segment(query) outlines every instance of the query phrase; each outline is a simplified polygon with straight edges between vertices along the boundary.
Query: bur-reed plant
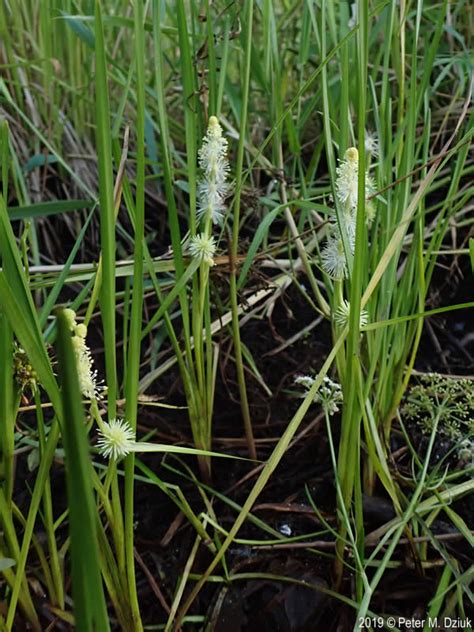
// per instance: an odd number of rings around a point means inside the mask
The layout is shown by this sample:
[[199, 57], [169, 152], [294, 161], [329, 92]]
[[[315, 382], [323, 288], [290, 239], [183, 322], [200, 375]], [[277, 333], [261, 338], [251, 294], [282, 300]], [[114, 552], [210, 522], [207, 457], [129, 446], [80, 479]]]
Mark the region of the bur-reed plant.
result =
[[[0, 210], [0, 343], [3, 356], [12, 360], [0, 365], [2, 506], [2, 553], [9, 606], [3, 625], [11, 630], [19, 607], [32, 626], [41, 626], [25, 575], [31, 551], [36, 551], [49, 599], [65, 622], [73, 621], [66, 607], [67, 573], [62, 561], [76, 554], [62, 532], [66, 522], [74, 526], [74, 510], [55, 520], [51, 482], [65, 421], [62, 410], [75, 404], [59, 390], [48, 350], [58, 331], [51, 309], [64, 295], [74, 314], [68, 332], [90, 371], [87, 330], [100, 312], [105, 364], [103, 391], [83, 393], [89, 440], [108, 458], [104, 466], [94, 451], [93, 464], [77, 494], [93, 487], [100, 570], [109, 604], [109, 617], [124, 629], [142, 629], [134, 556], [134, 487], [142, 474], [172, 500], [197, 532], [195, 544], [174, 596], [166, 628], [178, 627], [211, 573], [214, 581], [230, 582], [227, 553], [247, 519], [269, 536], [268, 526], [250, 511], [285, 455], [312, 405], [323, 405], [335, 481], [338, 526], [327, 531], [335, 541], [333, 597], [350, 606], [359, 617], [371, 612], [371, 600], [404, 535], [417, 569], [426, 561], [426, 548], [414, 541], [417, 533], [426, 534], [446, 563], [429, 612], [441, 612], [444, 591], [450, 590], [460, 613], [465, 576], [445, 547], [435, 541], [430, 528], [441, 511], [469, 542], [469, 530], [448, 502], [473, 491], [471, 482], [431, 472], [434, 430], [425, 455], [412, 454], [414, 474], [410, 494], [394, 475], [390, 458], [392, 426], [412, 372], [422, 332], [429, 287], [449, 229], [470, 227], [465, 213], [470, 197], [472, 115], [467, 112], [472, 68], [467, 53], [473, 41], [461, 19], [467, 4], [383, 2], [330, 3], [246, 3], [242, 6], [178, 1], [175, 6], [158, 0], [146, 3], [107, 2], [75, 3], [9, 3], [1, 6], [0, 23], [15, 27], [3, 30], [2, 111], [18, 131], [7, 141], [7, 126], [2, 126], [2, 206]], [[253, 267], [263, 258], [279, 271], [272, 281], [276, 292], [293, 282], [309, 306], [331, 324], [333, 347], [319, 371], [303, 384], [308, 390], [242, 505], [232, 505], [238, 516], [229, 530], [220, 525], [210, 501], [212, 422], [220, 348], [215, 331], [231, 335], [249, 454], [256, 456], [247, 387], [258, 375], [257, 363], [241, 341], [243, 297], [250, 299]], [[141, 393], [173, 365], [179, 368], [196, 450], [141, 441], [136, 433]], [[14, 503], [14, 426], [20, 414], [22, 392], [13, 380], [13, 349], [33, 368], [39, 387], [33, 392], [35, 437], [40, 459], [29, 507], [20, 510]], [[202, 481], [186, 472], [204, 496], [205, 514], [197, 516], [179, 487], [165, 482], [136, 458], [141, 450], [198, 455]], [[39, 249], [45, 219], [91, 208], [64, 266], [54, 271]], [[367, 544], [362, 496], [382, 487], [391, 499], [397, 517], [383, 527], [372, 551]], [[146, 199], [149, 222], [166, 206], [170, 258], [154, 259], [150, 253], [154, 245], [145, 223]], [[38, 194], [51, 173], [74, 184], [74, 198], [45, 206]], [[90, 228], [98, 221], [101, 250], [89, 267], [74, 266]], [[223, 259], [229, 270], [229, 298], [220, 311], [212, 302], [213, 281]], [[192, 564], [203, 541], [214, 558], [204, 574], [192, 575]], [[166, 361], [145, 346], [154, 337], [171, 350]], [[123, 353], [118, 354], [117, 306], [123, 304]], [[354, 571], [355, 589], [350, 598], [341, 593], [342, 579]], [[146, 321], [143, 315], [144, 295], [152, 296], [158, 306]], [[85, 168], [83, 158], [90, 154], [90, 129], [99, 162]], [[9, 221], [26, 220], [17, 243]], [[39, 519], [47, 533], [46, 544], [34, 535]], [[220, 148], [213, 163], [206, 162], [212, 143]], [[159, 367], [145, 370], [148, 352]], [[340, 438], [337, 442], [338, 409], [342, 410]], [[118, 262], [117, 244], [129, 260]], [[247, 202], [252, 196], [260, 201], [256, 211]], [[16, 209], [7, 212], [8, 199], [16, 200]]]

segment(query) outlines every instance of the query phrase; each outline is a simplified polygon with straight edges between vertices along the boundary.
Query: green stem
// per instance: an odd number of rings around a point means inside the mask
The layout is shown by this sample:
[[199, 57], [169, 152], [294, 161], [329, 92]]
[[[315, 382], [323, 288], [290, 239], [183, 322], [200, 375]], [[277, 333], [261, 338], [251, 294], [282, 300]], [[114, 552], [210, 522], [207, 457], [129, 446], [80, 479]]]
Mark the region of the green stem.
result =
[[[48, 547], [50, 558], [51, 573], [54, 584], [55, 593], [57, 604], [60, 608], [64, 608], [65, 601], [64, 594], [64, 581], [61, 570], [61, 566], [59, 558], [55, 533], [50, 477], [48, 474], [45, 484], [43, 496], [43, 502], [44, 522], [47, 535]], [[35, 399], [37, 415], [38, 431], [40, 447], [40, 460], [43, 454], [46, 440], [44, 426], [43, 412], [41, 406], [41, 398], [37, 389], [35, 395]]]
[[108, 410], [110, 418], [114, 418], [116, 413], [117, 383], [116, 361], [115, 274], [115, 222], [112, 163], [112, 148], [110, 128], [110, 117], [108, 93], [108, 80], [106, 64], [106, 55], [100, 3], [96, 1], [95, 12], [96, 69], [97, 135], [97, 148], [99, 168], [100, 226], [102, 257], [102, 283], [100, 291], [100, 302], [104, 333], [107, 386]]
[[[359, 0], [357, 4], [359, 29], [358, 34], [358, 102], [357, 115], [359, 147], [358, 182], [358, 198], [356, 222], [356, 238], [353, 265], [350, 283], [350, 300], [349, 329], [347, 341], [347, 361], [343, 384], [344, 400], [338, 466], [338, 474], [341, 485], [344, 509], [349, 512], [356, 479], [359, 475], [361, 413], [357, 395], [358, 381], [361, 377], [359, 356], [361, 299], [366, 247], [365, 198], [365, 126], [367, 71], [368, 9], [367, 0]], [[338, 541], [335, 568], [335, 581], [337, 587], [341, 584], [343, 570], [342, 561], [345, 527], [341, 522], [340, 527], [341, 537]], [[355, 504], [361, 506], [359, 497]], [[360, 492], [360, 488], [357, 484], [356, 492]]]
[[242, 100], [239, 141], [236, 164], [236, 178], [232, 238], [230, 257], [231, 261], [230, 286], [233, 337], [242, 414], [250, 459], [257, 459], [256, 451], [247, 393], [239, 326], [236, 268], [236, 263], [238, 250], [242, 175], [249, 95], [251, 59], [252, 42], [253, 0], [249, 0], [246, 4], [247, 8], [247, 18], [245, 36], [245, 52], [243, 73]]
[[[145, 114], [144, 27], [143, 2], [135, 2], [134, 7], [134, 29], [136, 53], [137, 92], [136, 153], [137, 158], [134, 249], [134, 267], [130, 333], [128, 352], [128, 365], [126, 389], [126, 418], [132, 429], [136, 431], [139, 372], [141, 348], [141, 335], [143, 302], [144, 234], [145, 213], [144, 209], [145, 197]], [[134, 480], [135, 458], [133, 452], [125, 459], [125, 496], [124, 500], [125, 510], [124, 522], [125, 526], [125, 556], [128, 580], [128, 586], [133, 629], [137, 631], [143, 630], [136, 586], [134, 550]]]

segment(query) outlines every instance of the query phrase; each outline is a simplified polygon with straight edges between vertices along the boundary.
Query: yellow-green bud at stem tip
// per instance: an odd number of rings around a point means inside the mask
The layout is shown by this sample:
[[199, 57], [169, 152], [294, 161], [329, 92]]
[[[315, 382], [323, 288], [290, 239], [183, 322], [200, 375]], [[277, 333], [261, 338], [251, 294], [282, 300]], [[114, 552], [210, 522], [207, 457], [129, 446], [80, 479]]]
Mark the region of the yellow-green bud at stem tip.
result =
[[345, 151], [345, 158], [353, 162], [358, 162], [358, 152], [357, 148], [353, 147], [350, 148]]
[[80, 324], [79, 324], [75, 327], [75, 331], [76, 335], [82, 338], [86, 338], [87, 332], [87, 326], [82, 323]]
[[70, 328], [72, 330], [76, 323], [76, 314], [73, 309], [67, 308], [63, 310], [63, 314], [67, 321]]
[[208, 134], [215, 138], [221, 138], [222, 136], [222, 129], [220, 125], [217, 117], [213, 115], [209, 118], [208, 127]]

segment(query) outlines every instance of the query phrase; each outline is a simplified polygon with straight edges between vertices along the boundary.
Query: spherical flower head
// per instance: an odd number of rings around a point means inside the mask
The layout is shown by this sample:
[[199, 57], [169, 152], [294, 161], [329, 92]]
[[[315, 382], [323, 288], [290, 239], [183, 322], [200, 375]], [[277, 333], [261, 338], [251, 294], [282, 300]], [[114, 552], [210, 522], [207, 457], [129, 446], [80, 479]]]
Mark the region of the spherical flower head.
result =
[[336, 231], [328, 237], [326, 244], [321, 253], [321, 260], [324, 271], [333, 279], [340, 280], [346, 277], [347, 273], [347, 264], [342, 239]]
[[348, 29], [352, 29], [356, 26], [357, 22], [357, 12], [358, 14], [357, 7], [357, 2], [354, 2], [350, 4], [351, 16], [348, 22]]
[[227, 182], [221, 182], [211, 181], [207, 179], [202, 179], [198, 184], [198, 202], [197, 215], [199, 220], [206, 218], [210, 218], [214, 224], [222, 224], [222, 222], [226, 208], [224, 201], [230, 190]]
[[[343, 300], [343, 301], [334, 312], [334, 321], [337, 325], [341, 327], [345, 327], [349, 322], [350, 310], [350, 304], [348, 300]], [[368, 314], [366, 310], [362, 309], [360, 315], [360, 326], [363, 327], [368, 324]]]
[[[348, 237], [349, 245], [353, 255], [355, 250], [356, 230], [356, 217], [355, 213], [350, 212], [348, 213], [344, 213], [344, 217], [345, 225]], [[340, 234], [339, 230], [336, 226], [335, 229]]]
[[379, 142], [377, 134], [374, 132], [365, 131], [365, 148], [366, 152], [371, 154], [378, 157], [379, 151]]
[[126, 420], [112, 419], [108, 423], [104, 422], [99, 432], [99, 436], [97, 444], [100, 454], [106, 458], [117, 460], [126, 456], [133, 450], [135, 443], [135, 436], [134, 432]]
[[207, 236], [203, 234], [192, 237], [189, 247], [189, 251], [192, 257], [196, 258], [210, 266], [214, 266], [214, 262], [213, 258], [215, 254], [216, 247], [214, 239], [212, 236]]
[[372, 224], [376, 216], [376, 209], [375, 205], [372, 200], [367, 200], [365, 208], [366, 223], [369, 228]]

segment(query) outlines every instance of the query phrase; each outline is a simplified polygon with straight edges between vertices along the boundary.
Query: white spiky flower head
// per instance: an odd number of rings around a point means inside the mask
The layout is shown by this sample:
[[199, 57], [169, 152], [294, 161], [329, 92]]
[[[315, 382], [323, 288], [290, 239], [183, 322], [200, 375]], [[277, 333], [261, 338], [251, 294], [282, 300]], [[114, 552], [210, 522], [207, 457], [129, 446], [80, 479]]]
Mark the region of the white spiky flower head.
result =
[[228, 143], [222, 133], [222, 129], [216, 116], [209, 117], [208, 127], [202, 145], [199, 151], [199, 164], [205, 175], [210, 177], [214, 180], [221, 180], [226, 178], [229, 168], [227, 157]]
[[[358, 165], [359, 155], [358, 151], [354, 146], [345, 151], [344, 158], [336, 169], [337, 176], [335, 185], [337, 198], [347, 211], [351, 212], [357, 210], [358, 198]], [[366, 173], [365, 180], [365, 196], [369, 198], [375, 191], [374, 183], [368, 173]]]
[[216, 249], [215, 239], [211, 236], [207, 236], [203, 233], [192, 237], [189, 247], [189, 251], [192, 257], [197, 258], [210, 266], [214, 266], [214, 259], [213, 259]]
[[324, 270], [332, 279], [340, 280], [346, 277], [347, 273], [347, 263], [342, 239], [337, 231], [334, 231], [328, 238], [326, 243], [321, 253], [321, 262]]
[[93, 359], [89, 348], [86, 343], [87, 329], [86, 324], [76, 322], [76, 313], [71, 309], [65, 309], [63, 313], [65, 315], [72, 333], [72, 344], [76, 358], [76, 364], [79, 382], [80, 391], [85, 398], [92, 399], [100, 399], [102, 389], [98, 386], [97, 379], [98, 374], [93, 365]]
[[366, 223], [368, 227], [370, 227], [374, 221], [376, 216], [376, 209], [375, 205], [372, 200], [367, 200], [366, 202], [365, 209]]
[[336, 190], [336, 195], [339, 201], [346, 207], [353, 209], [357, 207], [358, 191], [358, 150], [354, 147], [350, 147], [345, 153], [344, 158], [336, 169], [337, 178], [335, 186]]
[[72, 339], [73, 348], [75, 350], [80, 390], [83, 396], [89, 399], [96, 399], [100, 398], [100, 390], [97, 384], [97, 371], [93, 367], [93, 361], [90, 350], [85, 341], [85, 337], [75, 335]]
[[375, 132], [371, 132], [366, 130], [365, 133], [365, 148], [366, 152], [371, 154], [378, 157], [379, 151], [379, 140], [377, 135]]
[[198, 184], [198, 207], [197, 214], [199, 220], [210, 219], [215, 224], [222, 222], [225, 209], [225, 199], [231, 189], [226, 181], [229, 173], [229, 164], [227, 158], [228, 143], [222, 134], [222, 129], [216, 116], [210, 116], [207, 131], [198, 155], [200, 167], [204, 175]]
[[[334, 313], [334, 321], [337, 325], [341, 327], [345, 327], [349, 320], [350, 312], [350, 302], [344, 299], [341, 304], [337, 308]], [[362, 308], [360, 315], [360, 326], [363, 327], [368, 324], [368, 314], [366, 310]]]
[[351, 29], [355, 27], [357, 23], [357, 12], [358, 14], [357, 7], [357, 2], [353, 2], [350, 6], [351, 16], [348, 22], [348, 28]]
[[97, 444], [100, 454], [106, 458], [117, 460], [126, 456], [133, 451], [135, 444], [135, 434], [127, 421], [118, 419], [113, 419], [108, 422], [103, 422], [99, 432], [99, 436]]

